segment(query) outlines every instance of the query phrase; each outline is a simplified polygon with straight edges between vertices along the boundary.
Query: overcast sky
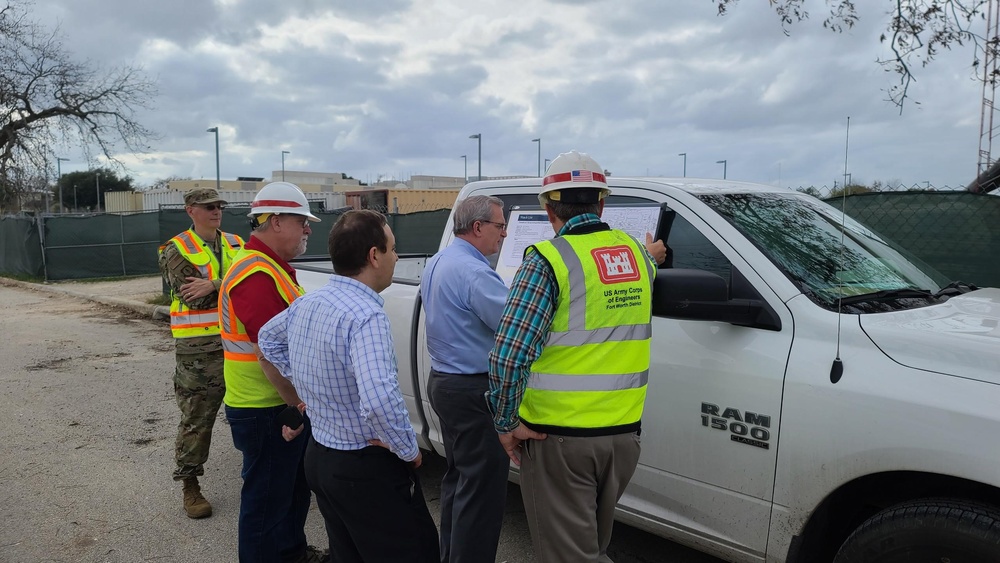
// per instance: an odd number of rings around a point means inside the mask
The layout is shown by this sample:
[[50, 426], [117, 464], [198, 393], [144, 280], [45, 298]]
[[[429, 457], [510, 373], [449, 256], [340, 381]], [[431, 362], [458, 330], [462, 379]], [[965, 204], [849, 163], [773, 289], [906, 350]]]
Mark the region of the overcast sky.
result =
[[[859, 1], [859, 26], [839, 36], [821, 28], [825, 2], [806, 2], [814, 17], [783, 32], [776, 16], [762, 1], [744, 1], [720, 18], [710, 0], [512, 0], [493, 2], [458, 0], [169, 0], [37, 0], [31, 11], [45, 25], [59, 24], [68, 51], [101, 65], [139, 64], [159, 83], [159, 96], [138, 119], [160, 135], [147, 155], [118, 155], [140, 186], [170, 175], [215, 178], [215, 138], [205, 129], [220, 126], [221, 177], [269, 176], [281, 167], [281, 150], [288, 150], [286, 170], [340, 171], [366, 182], [385, 176], [404, 179], [416, 174], [462, 176], [464, 153], [470, 176], [477, 173], [477, 142], [468, 135], [482, 133], [482, 175], [536, 175], [538, 137], [544, 159], [572, 149], [588, 152], [614, 175], [681, 176], [686, 152], [688, 176], [721, 178], [725, 159], [728, 178], [787, 186], [828, 186], [843, 179], [848, 115], [850, 119], [848, 171], [855, 182], [899, 181], [906, 185], [963, 186], [975, 177], [982, 90], [972, 71], [973, 47], [962, 47], [919, 69], [902, 116], [885, 94], [897, 79], [874, 61], [888, 54], [878, 40], [885, 27], [890, 1]], [[67, 146], [63, 172], [87, 168], [79, 151]]]

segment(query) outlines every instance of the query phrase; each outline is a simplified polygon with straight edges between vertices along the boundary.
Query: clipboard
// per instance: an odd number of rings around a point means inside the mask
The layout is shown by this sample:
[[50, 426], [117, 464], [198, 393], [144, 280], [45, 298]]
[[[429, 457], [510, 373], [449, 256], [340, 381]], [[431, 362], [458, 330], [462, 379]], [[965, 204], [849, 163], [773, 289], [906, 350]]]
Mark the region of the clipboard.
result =
[[[528, 247], [540, 241], [550, 239], [555, 236], [545, 210], [539, 206], [511, 206], [507, 222], [507, 233], [500, 250], [495, 269], [500, 276], [509, 287]], [[664, 238], [664, 234], [668, 234], [675, 213], [664, 204], [649, 203], [647, 204], [623, 204], [605, 205], [601, 219], [613, 228], [624, 231], [638, 240], [640, 245], [644, 245], [646, 232], [652, 233], [655, 240]]]

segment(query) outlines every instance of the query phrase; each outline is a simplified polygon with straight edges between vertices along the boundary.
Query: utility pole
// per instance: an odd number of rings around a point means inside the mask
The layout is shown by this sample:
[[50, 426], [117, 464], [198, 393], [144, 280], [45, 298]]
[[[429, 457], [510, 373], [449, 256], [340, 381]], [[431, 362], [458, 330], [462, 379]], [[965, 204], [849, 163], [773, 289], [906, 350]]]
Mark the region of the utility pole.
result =
[[221, 178], [220, 174], [219, 153], [219, 132], [218, 127], [208, 128], [207, 131], [215, 134], [216, 161], [217, 183], [217, 191], [221, 191]]
[[69, 159], [56, 156], [57, 164], [57, 181], [59, 202], [59, 208], [60, 212], [64, 211], [62, 192], [61, 177], [61, 161], [69, 161]]
[[477, 139], [478, 143], [478, 168], [477, 181], [482, 180], [481, 153], [481, 134], [475, 134], [468, 137], [471, 139]]

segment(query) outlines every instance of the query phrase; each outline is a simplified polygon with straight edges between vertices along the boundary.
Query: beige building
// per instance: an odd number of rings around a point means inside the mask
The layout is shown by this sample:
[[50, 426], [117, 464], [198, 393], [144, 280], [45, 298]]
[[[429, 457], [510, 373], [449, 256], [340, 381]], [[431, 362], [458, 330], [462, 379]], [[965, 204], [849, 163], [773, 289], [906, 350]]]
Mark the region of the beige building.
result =
[[[460, 177], [414, 175], [407, 182], [386, 181], [374, 186], [362, 186], [359, 181], [337, 172], [312, 172], [284, 170], [284, 181], [297, 184], [311, 201], [323, 201], [328, 210], [346, 206], [379, 210], [388, 213], [406, 213], [451, 208], [465, 180]], [[184, 194], [191, 190], [201, 188], [216, 188], [217, 184], [215, 178], [169, 181], [168, 189], [137, 192], [107, 193], [106, 198], [108, 212], [125, 212], [157, 209], [164, 205], [182, 205]], [[272, 171], [272, 179], [246, 177], [218, 182], [221, 197], [232, 203], [249, 203], [260, 188], [273, 181], [281, 181], [282, 170]]]
[[[305, 191], [332, 192], [343, 192], [361, 187], [360, 181], [352, 178], [347, 178], [345, 174], [337, 172], [314, 172], [283, 170], [272, 171], [272, 177], [270, 181], [286, 181], [297, 185]], [[311, 186], [308, 191], [305, 186]]]
[[408, 213], [441, 209], [449, 209], [453, 206], [460, 189], [440, 189], [426, 190], [406, 188], [391, 188], [387, 189], [377, 188], [371, 189], [346, 192], [346, 205], [358, 209], [373, 209], [389, 213]]

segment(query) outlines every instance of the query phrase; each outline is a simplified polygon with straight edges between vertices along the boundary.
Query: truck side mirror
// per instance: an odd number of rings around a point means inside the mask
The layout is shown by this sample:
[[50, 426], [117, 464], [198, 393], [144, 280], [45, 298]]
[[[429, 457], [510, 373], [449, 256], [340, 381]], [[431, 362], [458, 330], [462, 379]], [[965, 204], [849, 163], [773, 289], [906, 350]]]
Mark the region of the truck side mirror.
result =
[[770, 306], [758, 295], [753, 298], [730, 299], [728, 282], [720, 276], [707, 271], [692, 269], [666, 269], [658, 271], [653, 286], [652, 311], [653, 316], [690, 320], [719, 321], [737, 325], [772, 330], [780, 330], [781, 326], [780, 319]]

